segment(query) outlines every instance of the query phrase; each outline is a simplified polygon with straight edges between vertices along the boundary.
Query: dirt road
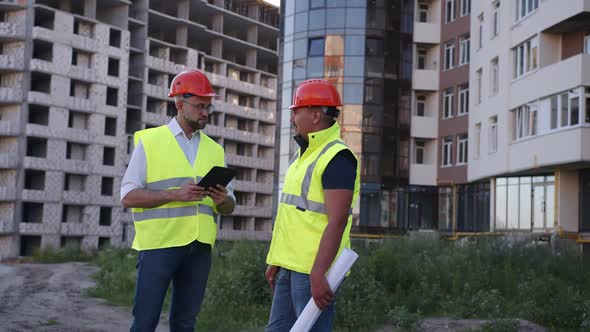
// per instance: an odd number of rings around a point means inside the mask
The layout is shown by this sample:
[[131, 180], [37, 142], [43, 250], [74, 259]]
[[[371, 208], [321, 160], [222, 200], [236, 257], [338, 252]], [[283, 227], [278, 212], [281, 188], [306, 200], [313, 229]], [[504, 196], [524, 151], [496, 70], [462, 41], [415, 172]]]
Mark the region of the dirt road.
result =
[[[73, 331], [106, 331], [110, 332], [123, 331], [128, 331], [131, 320], [130, 309], [116, 307], [105, 304], [102, 300], [84, 296], [84, 290], [95, 285], [90, 276], [98, 269], [85, 263], [67, 263], [63, 264], [0, 264], [0, 331]], [[161, 321], [158, 331], [166, 331], [167, 321]]]

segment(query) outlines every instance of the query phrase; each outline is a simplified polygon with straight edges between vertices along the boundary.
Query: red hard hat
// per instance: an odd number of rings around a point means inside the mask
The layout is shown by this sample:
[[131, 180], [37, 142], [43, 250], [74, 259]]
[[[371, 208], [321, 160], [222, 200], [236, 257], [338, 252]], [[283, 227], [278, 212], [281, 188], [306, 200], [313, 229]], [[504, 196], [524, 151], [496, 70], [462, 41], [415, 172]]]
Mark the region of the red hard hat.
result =
[[218, 96], [213, 90], [207, 76], [203, 72], [196, 70], [189, 70], [180, 73], [173, 78], [168, 97], [173, 97], [179, 95], [189, 94], [204, 97], [214, 97]]
[[327, 81], [318, 79], [312, 79], [304, 81], [300, 84], [295, 93], [293, 100], [293, 105], [290, 106], [289, 109], [308, 106], [333, 106], [335, 107], [342, 106], [341, 98], [336, 88], [332, 84]]

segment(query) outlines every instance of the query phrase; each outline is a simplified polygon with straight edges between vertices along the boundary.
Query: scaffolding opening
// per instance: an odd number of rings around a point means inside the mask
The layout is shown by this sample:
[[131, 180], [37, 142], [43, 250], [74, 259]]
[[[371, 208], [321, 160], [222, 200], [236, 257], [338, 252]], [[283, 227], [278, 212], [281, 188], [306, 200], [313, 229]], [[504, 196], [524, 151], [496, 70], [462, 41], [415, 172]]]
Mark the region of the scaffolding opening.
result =
[[27, 145], [26, 156], [31, 157], [46, 158], [47, 154], [47, 138], [33, 137], [29, 136], [31, 137], [27, 137]]
[[69, 111], [68, 120], [68, 127], [71, 128], [84, 130], [88, 129], [88, 123], [89, 115], [85, 113], [77, 111]]
[[112, 166], [116, 165], [115, 164], [115, 148], [113, 147], [106, 147], [106, 145], [103, 149], [103, 165]]
[[34, 26], [38, 27], [42, 27], [47, 29], [52, 30], [54, 29], [55, 13], [51, 10], [49, 10], [45, 8], [36, 7], [34, 10]]
[[33, 202], [23, 202], [22, 211], [23, 217], [21, 222], [28, 223], [42, 223], [43, 219], [43, 203]]
[[83, 192], [85, 189], [85, 184], [87, 176], [82, 174], [77, 174], [67, 173], [65, 174], [64, 185], [64, 191], [70, 191]]
[[117, 107], [118, 105], [118, 89], [116, 88], [111, 87], [107, 87], [106, 101], [106, 105]]
[[100, 207], [100, 214], [99, 221], [99, 225], [104, 226], [110, 226], [111, 224], [112, 212], [112, 208], [110, 207]]
[[105, 117], [105, 122], [104, 135], [109, 136], [116, 136], [116, 135], [117, 129], [116, 131], [117, 123], [117, 119], [113, 117]]
[[23, 235], [25, 236], [20, 236], [20, 248], [19, 255], [22, 256], [32, 256], [35, 252], [41, 248], [41, 236]]
[[25, 178], [24, 189], [31, 190], [44, 190], [45, 186], [45, 171], [40, 170], [26, 169], [25, 172]]
[[49, 94], [51, 93], [51, 75], [46, 73], [37, 72], [33, 71], [32, 73], [31, 71], [31, 82], [30, 86], [31, 91], [34, 91]]
[[53, 44], [49, 42], [35, 39], [34, 41], [33, 39], [33, 53], [32, 58], [50, 62], [52, 62], [53, 56]]
[[62, 222], [65, 223], [83, 223], [84, 210], [84, 206], [80, 205], [63, 205], [62, 216]]
[[101, 182], [101, 195], [106, 196], [112, 196], [113, 194], [113, 183], [114, 179], [111, 177], [102, 177]]

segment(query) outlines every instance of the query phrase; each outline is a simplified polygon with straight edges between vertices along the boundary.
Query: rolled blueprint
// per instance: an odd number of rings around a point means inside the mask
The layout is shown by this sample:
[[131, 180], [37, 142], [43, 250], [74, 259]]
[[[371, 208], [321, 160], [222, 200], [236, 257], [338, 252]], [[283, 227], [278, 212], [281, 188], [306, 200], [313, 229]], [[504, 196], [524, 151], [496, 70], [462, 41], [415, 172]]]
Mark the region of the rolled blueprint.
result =
[[[359, 256], [352, 249], [344, 248], [326, 275], [327, 280], [333, 292], [337, 290], [340, 285], [356, 260]], [[317, 306], [312, 298], [311, 298], [293, 326], [289, 332], [307, 332], [311, 329], [321, 313], [321, 311]]]

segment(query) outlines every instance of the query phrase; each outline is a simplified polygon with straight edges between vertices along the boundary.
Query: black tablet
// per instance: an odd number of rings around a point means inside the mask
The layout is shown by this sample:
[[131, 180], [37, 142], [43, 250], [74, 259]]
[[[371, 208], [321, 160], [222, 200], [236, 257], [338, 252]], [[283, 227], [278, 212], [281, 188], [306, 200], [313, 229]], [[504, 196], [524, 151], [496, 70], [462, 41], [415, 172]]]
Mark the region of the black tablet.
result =
[[205, 188], [214, 187], [218, 184], [222, 185], [222, 186], [226, 187], [231, 180], [236, 176], [236, 170], [234, 169], [223, 167], [218, 166], [214, 166], [197, 184], [197, 185]]

